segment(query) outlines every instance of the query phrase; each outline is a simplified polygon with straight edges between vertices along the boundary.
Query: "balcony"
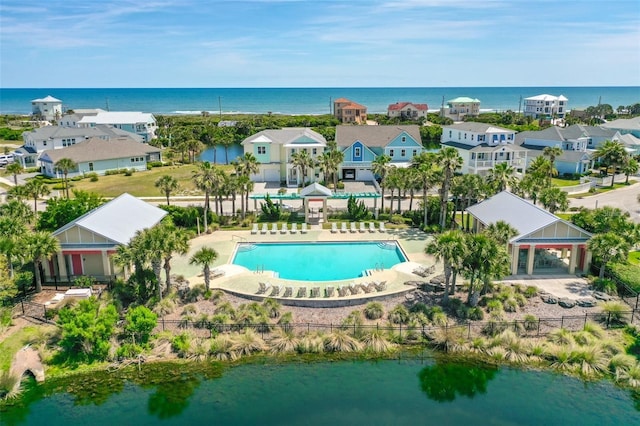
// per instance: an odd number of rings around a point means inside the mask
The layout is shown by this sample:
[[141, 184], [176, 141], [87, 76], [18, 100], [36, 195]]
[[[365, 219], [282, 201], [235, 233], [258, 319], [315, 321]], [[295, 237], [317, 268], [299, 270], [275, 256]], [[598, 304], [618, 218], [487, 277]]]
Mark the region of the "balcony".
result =
[[371, 167], [371, 161], [344, 161], [343, 160], [342, 165], [343, 168], [348, 167], [369, 168]]

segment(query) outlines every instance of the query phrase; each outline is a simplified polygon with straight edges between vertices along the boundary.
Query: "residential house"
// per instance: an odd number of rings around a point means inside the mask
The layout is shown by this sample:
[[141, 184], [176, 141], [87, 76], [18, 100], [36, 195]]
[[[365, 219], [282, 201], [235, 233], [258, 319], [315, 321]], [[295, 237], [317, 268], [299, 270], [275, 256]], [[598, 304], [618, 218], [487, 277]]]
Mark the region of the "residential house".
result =
[[338, 98], [333, 103], [334, 116], [342, 123], [347, 124], [365, 124], [367, 119], [367, 108], [364, 106], [344, 98]]
[[558, 96], [555, 96], [547, 94], [524, 98], [524, 115], [533, 117], [534, 118], [564, 118], [567, 110], [568, 99], [562, 95]]
[[80, 143], [92, 138], [99, 138], [105, 140], [126, 136], [137, 142], [141, 143], [144, 140], [139, 136], [123, 130], [116, 129], [106, 125], [99, 125], [89, 128], [66, 127], [54, 126], [46, 126], [29, 131], [22, 134], [24, 145], [15, 151], [16, 159], [25, 167], [37, 165], [40, 154], [46, 150], [60, 149]]
[[465, 174], [472, 174], [485, 175], [499, 163], [507, 163], [515, 169], [516, 173], [523, 173], [526, 167], [529, 150], [523, 147], [514, 144], [515, 136], [515, 131], [499, 127], [489, 124], [472, 122], [461, 123], [443, 126], [443, 132], [441, 138], [441, 147], [454, 147], [464, 161], [460, 171]]
[[612, 138], [611, 140], [620, 142], [624, 145], [626, 150], [630, 155], [635, 156], [640, 156], [640, 138], [636, 137], [631, 133], [622, 134], [618, 133], [617, 135]]
[[604, 123], [601, 127], [618, 131], [621, 134], [631, 134], [637, 138], [640, 138], [640, 116], [627, 119], [618, 119]]
[[46, 281], [67, 281], [72, 282], [76, 277], [84, 275], [92, 276], [101, 281], [109, 281], [118, 275], [122, 276], [123, 272], [119, 270], [113, 262], [112, 255], [116, 253], [118, 246], [127, 246], [138, 231], [156, 226], [168, 212], [163, 210], [125, 193], [76, 219], [57, 230], [52, 234], [60, 241], [60, 250], [44, 268]]
[[65, 127], [79, 127], [78, 123], [83, 117], [88, 116], [94, 116], [101, 112], [107, 112], [99, 108], [97, 109], [77, 109], [71, 110], [60, 118], [57, 121], [58, 126]]
[[511, 275], [563, 274], [588, 273], [591, 262], [591, 254], [586, 245], [592, 235], [584, 230], [521, 198], [507, 191], [503, 191], [467, 209], [468, 213], [473, 217], [473, 228], [475, 232], [480, 232], [488, 226], [499, 221], [505, 221], [517, 231], [517, 235], [511, 238], [508, 243], [508, 250], [511, 260]]
[[32, 109], [32, 115], [41, 119], [49, 121], [55, 120], [62, 116], [62, 101], [53, 97], [49, 95], [49, 96], [39, 99], [35, 99], [31, 101]]
[[476, 98], [464, 97], [458, 97], [447, 101], [447, 106], [443, 110], [443, 115], [455, 121], [462, 121], [465, 116], [478, 116], [480, 113], [480, 100]]
[[371, 181], [375, 178], [371, 166], [374, 159], [379, 155], [386, 154], [391, 158], [391, 165], [398, 167], [407, 167], [415, 156], [424, 151], [421, 141], [419, 126], [415, 125], [389, 126], [352, 126], [342, 125], [336, 127], [336, 134], [335, 139], [338, 146], [344, 153], [344, 159], [339, 169], [340, 176], [344, 180]]
[[[264, 130], [245, 139], [242, 143], [244, 153], [251, 153], [257, 158], [259, 165], [259, 170], [257, 174], [251, 176], [252, 181], [263, 182], [285, 182], [287, 186], [297, 186], [303, 184], [303, 179], [298, 168], [292, 164], [292, 155], [303, 150], [308, 152], [312, 159], [317, 160], [325, 150], [326, 140], [322, 135], [308, 128], [285, 128]], [[319, 176], [314, 169], [314, 175], [310, 180], [316, 180]]]
[[142, 137], [144, 142], [148, 142], [152, 139], [156, 137], [155, 133], [157, 128], [156, 120], [152, 113], [134, 112], [107, 112], [103, 111], [93, 115], [86, 115], [76, 123], [81, 127], [93, 127], [100, 124], [110, 125], [112, 127], [134, 133]]
[[389, 105], [387, 111], [387, 115], [391, 118], [398, 118], [412, 120], [417, 120], [421, 118], [426, 118], [428, 111], [428, 104], [415, 104], [408, 102], [397, 102]]
[[128, 137], [113, 138], [106, 140], [96, 137], [75, 145], [60, 149], [44, 151], [40, 158], [42, 173], [47, 176], [54, 177], [60, 177], [60, 173], [56, 170], [55, 165], [61, 158], [69, 158], [77, 164], [76, 170], [69, 171], [68, 177], [81, 176], [87, 173], [96, 173], [103, 176], [107, 171], [127, 170], [146, 171], [148, 161], [161, 161], [161, 149], [145, 144], [140, 143]]

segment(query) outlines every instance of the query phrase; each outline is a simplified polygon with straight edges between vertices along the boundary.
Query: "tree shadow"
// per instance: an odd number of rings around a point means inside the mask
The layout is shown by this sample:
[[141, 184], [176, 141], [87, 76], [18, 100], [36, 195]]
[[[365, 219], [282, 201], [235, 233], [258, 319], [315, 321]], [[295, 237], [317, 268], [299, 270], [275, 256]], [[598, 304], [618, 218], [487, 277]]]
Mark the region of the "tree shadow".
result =
[[418, 374], [421, 390], [426, 394], [428, 398], [438, 402], [450, 402], [455, 400], [459, 396], [465, 396], [471, 399], [476, 395], [486, 393], [488, 382], [494, 378], [498, 370], [494, 367], [486, 365], [476, 365], [468, 363], [449, 362], [445, 361], [423, 368]]

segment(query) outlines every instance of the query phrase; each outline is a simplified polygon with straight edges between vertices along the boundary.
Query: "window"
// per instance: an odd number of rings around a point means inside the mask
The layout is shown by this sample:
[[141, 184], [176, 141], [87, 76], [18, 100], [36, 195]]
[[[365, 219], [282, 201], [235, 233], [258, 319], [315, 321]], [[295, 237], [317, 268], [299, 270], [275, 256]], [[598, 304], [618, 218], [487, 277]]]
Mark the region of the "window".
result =
[[464, 134], [464, 138], [466, 141], [467, 137], [467, 133]]
[[317, 149], [315, 148], [312, 149], [312, 154], [315, 156], [317, 153]]
[[461, 137], [461, 132], [458, 132], [458, 138], [460, 141]]
[[43, 141], [43, 146], [47, 146], [47, 141], [45, 141], [47, 140]]
[[449, 134], [449, 138], [453, 137], [452, 136], [452, 132], [450, 129]]
[[266, 153], [266, 147], [264, 146], [258, 146], [257, 149], [257, 153], [261, 155], [267, 154]]
[[412, 152], [412, 156], [416, 156], [417, 155], [417, 151], [415, 148]]
[[89, 164], [89, 171], [93, 171], [94, 169], [94, 164], [95, 163], [91, 162]]
[[354, 150], [354, 157], [360, 157], [361, 155], [361, 148], [359, 147], [355, 147]]
[[474, 139], [474, 134], [471, 134], [471, 141], [475, 140]]
[[485, 135], [478, 135], [478, 139], [476, 139], [480, 142], [486, 141], [485, 140]]
[[403, 142], [406, 142], [406, 137], [404, 136], [402, 136], [401, 141], [401, 142], [405, 143]]
[[407, 150], [403, 149], [401, 151], [401, 157], [405, 157], [406, 155], [406, 151]]
[[389, 150], [389, 155], [390, 157], [394, 157], [394, 150], [392, 149]]

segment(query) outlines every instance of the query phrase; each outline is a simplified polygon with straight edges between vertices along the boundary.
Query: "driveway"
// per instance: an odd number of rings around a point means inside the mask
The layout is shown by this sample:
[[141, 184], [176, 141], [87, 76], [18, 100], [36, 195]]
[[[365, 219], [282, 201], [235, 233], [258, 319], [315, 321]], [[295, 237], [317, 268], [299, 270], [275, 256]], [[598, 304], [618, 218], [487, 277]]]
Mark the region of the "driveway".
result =
[[633, 221], [640, 224], [640, 204], [638, 201], [638, 195], [640, 195], [640, 183], [636, 183], [627, 187], [618, 189], [595, 195], [587, 196], [579, 198], [570, 198], [570, 207], [584, 207], [592, 209], [605, 206], [614, 207], [629, 212]]

